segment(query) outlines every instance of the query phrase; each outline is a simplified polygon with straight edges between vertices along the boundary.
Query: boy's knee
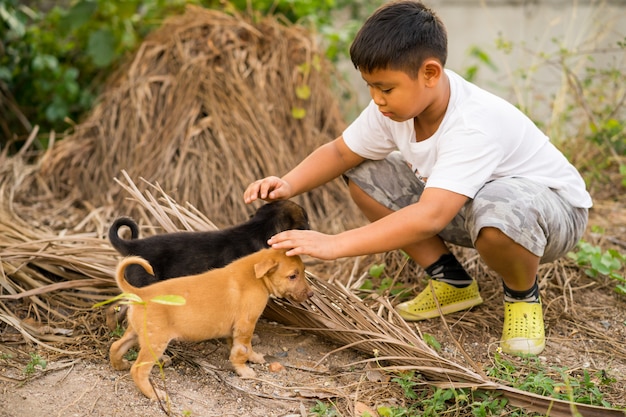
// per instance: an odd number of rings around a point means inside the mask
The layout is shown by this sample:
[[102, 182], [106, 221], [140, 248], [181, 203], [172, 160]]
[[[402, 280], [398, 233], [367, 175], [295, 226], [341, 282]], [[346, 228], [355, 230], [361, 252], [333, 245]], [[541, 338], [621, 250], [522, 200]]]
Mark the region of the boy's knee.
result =
[[496, 241], [501, 240], [505, 236], [503, 232], [499, 229], [495, 227], [484, 227], [479, 231], [477, 241]]
[[501, 245], [503, 243], [511, 240], [504, 232], [496, 227], [484, 227], [479, 230], [475, 243], [476, 248]]

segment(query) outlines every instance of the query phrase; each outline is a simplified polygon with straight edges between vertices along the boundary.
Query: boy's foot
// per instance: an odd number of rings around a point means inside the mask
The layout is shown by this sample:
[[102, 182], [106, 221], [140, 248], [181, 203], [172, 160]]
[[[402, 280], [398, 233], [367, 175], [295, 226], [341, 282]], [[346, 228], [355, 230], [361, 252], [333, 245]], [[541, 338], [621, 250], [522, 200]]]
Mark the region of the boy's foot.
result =
[[501, 347], [503, 352], [511, 354], [538, 354], [542, 352], [545, 347], [545, 333], [541, 301], [538, 303], [518, 302], [504, 302], [504, 323]]
[[[443, 315], [467, 309], [480, 304], [484, 301], [480, 295], [477, 283], [474, 279], [469, 286], [462, 288], [458, 288], [446, 283], [435, 280], [431, 280], [432, 286]], [[399, 304], [395, 308], [402, 318], [408, 321], [418, 321], [438, 317], [440, 314], [429, 284], [417, 297], [410, 301]]]

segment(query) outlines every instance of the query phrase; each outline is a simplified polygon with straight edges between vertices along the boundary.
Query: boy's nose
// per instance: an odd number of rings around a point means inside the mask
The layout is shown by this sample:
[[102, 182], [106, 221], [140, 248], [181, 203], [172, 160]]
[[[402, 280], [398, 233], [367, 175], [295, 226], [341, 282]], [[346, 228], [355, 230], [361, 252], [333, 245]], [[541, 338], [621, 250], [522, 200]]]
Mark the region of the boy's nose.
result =
[[374, 88], [370, 88], [369, 90], [370, 94], [375, 104], [379, 106], [384, 105], [385, 103], [384, 97], [382, 93], [378, 90]]

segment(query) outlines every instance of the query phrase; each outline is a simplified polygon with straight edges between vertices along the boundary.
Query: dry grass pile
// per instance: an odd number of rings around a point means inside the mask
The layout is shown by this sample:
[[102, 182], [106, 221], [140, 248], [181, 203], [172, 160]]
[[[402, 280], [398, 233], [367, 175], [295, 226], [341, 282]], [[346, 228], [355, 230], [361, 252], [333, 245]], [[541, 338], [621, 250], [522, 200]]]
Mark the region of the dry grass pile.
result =
[[[242, 200], [243, 189], [253, 180], [269, 175], [282, 175], [315, 148], [339, 135], [345, 126], [331, 84], [331, 69], [309, 33], [300, 26], [285, 25], [270, 16], [253, 23], [247, 18], [191, 6], [185, 14], [171, 18], [147, 38], [131, 61], [117, 73], [87, 119], [75, 128], [75, 132], [56, 144], [42, 162], [42, 172], [51, 190], [60, 196], [70, 196], [77, 201], [89, 201], [93, 206], [114, 205], [120, 213], [134, 214], [113, 182], [123, 169], [133, 178], [142, 177], [152, 182], [157, 181], [179, 201], [190, 201], [221, 227], [242, 221], [253, 211]], [[333, 215], [335, 210], [341, 210], [345, 196], [339, 182], [300, 199], [313, 218], [328, 219], [351, 218]], [[295, 107], [305, 110], [304, 118], [295, 118], [291, 112]], [[299, 88], [310, 90], [310, 97], [296, 93]]]

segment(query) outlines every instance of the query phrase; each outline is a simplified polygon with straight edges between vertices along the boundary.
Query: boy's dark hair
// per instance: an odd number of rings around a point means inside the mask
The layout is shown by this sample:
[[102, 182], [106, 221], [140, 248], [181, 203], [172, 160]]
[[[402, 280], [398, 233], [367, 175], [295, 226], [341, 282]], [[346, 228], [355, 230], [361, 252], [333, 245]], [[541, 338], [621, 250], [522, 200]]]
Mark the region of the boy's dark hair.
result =
[[350, 56], [355, 67], [362, 72], [368, 73], [380, 69], [387, 69], [404, 71], [412, 77], [416, 77], [420, 67], [427, 58], [436, 58], [445, 66], [447, 55], [447, 33], [444, 25], [434, 12], [418, 1], [401, 0], [388, 3], [378, 8], [366, 21], [357, 34], [350, 48]]

